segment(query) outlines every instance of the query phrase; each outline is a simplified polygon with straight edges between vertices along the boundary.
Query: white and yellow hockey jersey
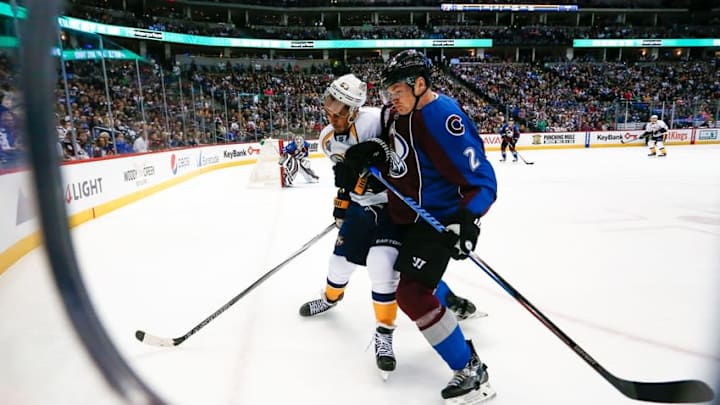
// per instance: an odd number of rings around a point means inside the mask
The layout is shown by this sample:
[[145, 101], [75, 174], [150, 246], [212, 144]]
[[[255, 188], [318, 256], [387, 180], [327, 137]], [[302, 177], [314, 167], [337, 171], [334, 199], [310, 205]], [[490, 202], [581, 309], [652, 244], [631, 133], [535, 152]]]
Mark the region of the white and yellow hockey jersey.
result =
[[653, 136], [659, 136], [666, 132], [668, 128], [667, 124], [662, 120], [658, 120], [655, 122], [648, 122], [645, 128], [645, 133], [651, 134]]
[[[353, 145], [380, 136], [382, 130], [380, 117], [382, 109], [374, 107], [361, 107], [358, 113], [358, 117], [346, 133], [336, 133], [331, 125], [327, 125], [320, 133], [320, 144], [322, 149], [326, 156], [334, 162], [343, 160], [345, 152]], [[386, 192], [374, 193], [369, 191], [361, 195], [351, 192], [350, 196], [353, 201], [363, 206], [385, 203], [388, 201]]]

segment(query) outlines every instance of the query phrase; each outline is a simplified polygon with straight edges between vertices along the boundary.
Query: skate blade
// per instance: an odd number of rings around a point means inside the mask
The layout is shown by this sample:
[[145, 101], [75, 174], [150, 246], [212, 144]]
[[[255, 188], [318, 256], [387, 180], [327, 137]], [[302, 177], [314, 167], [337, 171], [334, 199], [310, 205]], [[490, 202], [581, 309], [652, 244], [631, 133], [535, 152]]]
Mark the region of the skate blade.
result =
[[389, 379], [389, 377], [392, 372], [389, 371], [379, 370], [380, 375], [384, 383], [385, 382]]
[[496, 394], [495, 390], [487, 383], [482, 385], [481, 385], [479, 389], [470, 392], [464, 395], [458, 397], [445, 399], [444, 405], [475, 405], [483, 403], [493, 398]]
[[472, 319], [483, 318], [488, 316], [488, 313], [486, 313], [481, 311], [477, 311], [472, 314], [466, 317], [462, 318], [458, 317], [458, 320], [461, 321]]

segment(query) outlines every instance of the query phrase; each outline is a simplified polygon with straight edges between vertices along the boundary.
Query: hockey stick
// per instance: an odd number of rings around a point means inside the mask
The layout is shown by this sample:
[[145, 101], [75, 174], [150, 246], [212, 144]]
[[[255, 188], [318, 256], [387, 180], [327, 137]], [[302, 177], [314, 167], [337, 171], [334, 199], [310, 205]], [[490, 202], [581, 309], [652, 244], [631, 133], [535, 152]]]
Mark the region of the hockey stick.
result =
[[325, 235], [335, 228], [335, 223], [333, 222], [306, 243], [282, 262], [267, 272], [258, 279], [243, 291], [234, 297], [220, 308], [189, 331], [185, 335], [175, 338], [164, 338], [149, 334], [140, 330], [135, 331], [135, 336], [139, 341], [150, 345], [163, 347], [178, 346], [191, 336], [197, 332], [251, 291], [279, 270], [286, 264], [297, 257]]
[[520, 153], [516, 151], [517, 154], [520, 159], [527, 165], [533, 165], [535, 163], [534, 161], [530, 162], [525, 159]]
[[518, 152], [514, 143], [512, 143], [511, 142], [510, 151], [515, 154], [527, 165], [532, 165], [536, 163], [534, 162], [530, 162], [528, 161]]
[[638, 135], [635, 139], [631, 139], [626, 141], [624, 138], [621, 138], [621, 143], [623, 144], [627, 144], [634, 143], [638, 141], [645, 140], [645, 136], [643, 135]]
[[[549, 329], [597, 372], [624, 395], [632, 399], [653, 402], [678, 403], [706, 402], [712, 400], [714, 396], [713, 390], [704, 382], [697, 380], [689, 380], [662, 382], [638, 382], [621, 379], [610, 373], [533, 305], [479, 257], [472, 251], [468, 257], [544, 325]], [[445, 232], [446, 228], [430, 214], [409, 197], [404, 196], [394, 187], [384, 179], [378, 169], [374, 167], [369, 167], [370, 172], [393, 193], [402, 200], [438, 232]]]

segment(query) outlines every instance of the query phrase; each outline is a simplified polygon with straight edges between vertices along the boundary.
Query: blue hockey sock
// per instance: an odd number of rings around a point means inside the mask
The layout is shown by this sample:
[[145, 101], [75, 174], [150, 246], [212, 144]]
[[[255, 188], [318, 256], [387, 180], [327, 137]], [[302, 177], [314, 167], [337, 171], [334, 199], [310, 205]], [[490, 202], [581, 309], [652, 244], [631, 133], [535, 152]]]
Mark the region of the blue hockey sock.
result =
[[449, 336], [444, 340], [433, 346], [437, 352], [452, 370], [460, 370], [466, 366], [471, 356], [471, 350], [465, 339], [464, 335], [459, 326], [456, 326]]
[[442, 280], [440, 280], [436, 288], [434, 293], [435, 297], [439, 300], [441, 305], [448, 308], [448, 304], [446, 300], [447, 295], [450, 291], [450, 289], [448, 285]]

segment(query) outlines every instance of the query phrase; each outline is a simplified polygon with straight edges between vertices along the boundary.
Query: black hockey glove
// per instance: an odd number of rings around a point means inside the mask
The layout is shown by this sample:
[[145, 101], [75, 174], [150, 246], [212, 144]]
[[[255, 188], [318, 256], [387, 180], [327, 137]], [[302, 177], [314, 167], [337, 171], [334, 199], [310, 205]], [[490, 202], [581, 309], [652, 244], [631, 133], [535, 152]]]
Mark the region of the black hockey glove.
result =
[[380, 167], [389, 162], [390, 158], [390, 150], [386, 143], [376, 137], [365, 142], [362, 142], [352, 146], [345, 152], [345, 158], [344, 162], [349, 168], [357, 173], [360, 173], [369, 166], [373, 166]]
[[356, 172], [350, 169], [345, 163], [341, 161], [336, 163], [333, 167], [334, 175], [334, 182], [336, 187], [341, 188], [348, 190], [352, 189], [354, 186], [358, 176]]
[[480, 232], [480, 218], [475, 216], [466, 209], [461, 209], [447, 219], [447, 231], [451, 237], [448, 238], [452, 251], [451, 255], [454, 260], [461, 260], [467, 258], [470, 252], [474, 251]]
[[350, 198], [347, 192], [340, 188], [334, 201], [334, 206], [333, 215], [335, 219], [335, 224], [338, 229], [342, 226], [345, 217], [346, 211], [349, 206], [350, 202]]

